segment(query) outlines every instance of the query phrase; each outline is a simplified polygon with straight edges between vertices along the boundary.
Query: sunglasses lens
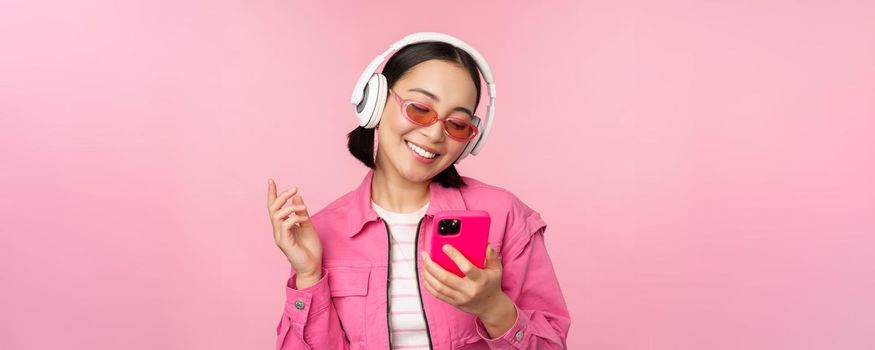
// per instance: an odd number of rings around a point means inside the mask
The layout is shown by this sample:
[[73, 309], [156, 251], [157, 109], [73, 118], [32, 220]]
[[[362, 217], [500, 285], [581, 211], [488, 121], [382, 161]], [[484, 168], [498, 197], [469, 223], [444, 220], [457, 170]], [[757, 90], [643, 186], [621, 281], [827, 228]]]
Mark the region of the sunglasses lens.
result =
[[459, 120], [450, 119], [448, 118], [445, 123], [445, 128], [450, 135], [459, 139], [468, 139], [474, 132], [474, 128], [470, 125]]
[[410, 103], [406, 110], [407, 115], [415, 122], [422, 124], [426, 124], [432, 121], [435, 117], [435, 113], [432, 109], [427, 106], [414, 103]]

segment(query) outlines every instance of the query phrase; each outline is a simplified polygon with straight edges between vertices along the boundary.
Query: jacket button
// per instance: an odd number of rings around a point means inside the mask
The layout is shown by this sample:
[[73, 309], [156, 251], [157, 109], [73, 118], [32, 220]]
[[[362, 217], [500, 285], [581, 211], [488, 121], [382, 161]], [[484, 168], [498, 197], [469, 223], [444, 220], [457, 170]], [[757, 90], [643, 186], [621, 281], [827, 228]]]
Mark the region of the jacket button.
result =
[[303, 310], [305, 306], [304, 302], [301, 300], [297, 300], [296, 299], [295, 304], [296, 309], [301, 310]]
[[524, 335], [523, 331], [521, 330], [515, 334], [515, 338], [517, 341], [521, 341]]

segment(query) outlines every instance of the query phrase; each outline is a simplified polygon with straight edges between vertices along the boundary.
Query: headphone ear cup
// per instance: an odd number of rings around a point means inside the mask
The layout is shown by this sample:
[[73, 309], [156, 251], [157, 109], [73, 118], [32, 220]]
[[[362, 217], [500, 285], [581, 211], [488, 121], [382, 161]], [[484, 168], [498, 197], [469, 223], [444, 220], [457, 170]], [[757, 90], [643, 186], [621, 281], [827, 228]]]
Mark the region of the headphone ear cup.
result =
[[[460, 155], [454, 163], [454, 164], [458, 164], [461, 160], [465, 158], [472, 153], [475, 148], [480, 144], [484, 134], [483, 132], [476, 134], [475, 138], [467, 142], [465, 147]], [[479, 118], [473, 122], [477, 128], [481, 128], [482, 122]]]
[[372, 125], [369, 127], [376, 128], [379, 124], [383, 112], [384, 112], [386, 105], [388, 93], [388, 87], [387, 80], [385, 76], [377, 72], [377, 100]]
[[382, 113], [385, 107], [387, 88], [386, 77], [379, 73], [375, 73], [368, 81], [364, 88], [362, 99], [355, 107], [357, 120], [360, 126], [369, 129], [374, 128], [379, 122]]
[[458, 164], [462, 159], [466, 158], [477, 144], [479, 141], [481, 136], [479, 133], [474, 139], [467, 142], [465, 147], [460, 155], [453, 164]]

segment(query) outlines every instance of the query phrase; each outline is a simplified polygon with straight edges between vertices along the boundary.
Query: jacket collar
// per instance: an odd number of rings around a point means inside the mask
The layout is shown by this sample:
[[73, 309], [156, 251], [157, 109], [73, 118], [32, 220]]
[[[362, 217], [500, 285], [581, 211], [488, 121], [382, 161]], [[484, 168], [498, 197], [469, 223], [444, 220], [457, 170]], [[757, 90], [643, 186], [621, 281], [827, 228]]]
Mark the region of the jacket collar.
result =
[[[347, 232], [350, 237], [357, 235], [362, 229], [366, 223], [377, 220], [379, 216], [371, 205], [371, 186], [374, 173], [374, 169], [370, 169], [360, 184], [353, 192], [352, 201], [350, 210], [348, 212], [347, 221], [349, 225]], [[446, 210], [466, 210], [467, 208], [458, 188], [446, 188], [433, 180], [429, 185], [429, 204], [425, 216], [433, 215], [439, 211]]]

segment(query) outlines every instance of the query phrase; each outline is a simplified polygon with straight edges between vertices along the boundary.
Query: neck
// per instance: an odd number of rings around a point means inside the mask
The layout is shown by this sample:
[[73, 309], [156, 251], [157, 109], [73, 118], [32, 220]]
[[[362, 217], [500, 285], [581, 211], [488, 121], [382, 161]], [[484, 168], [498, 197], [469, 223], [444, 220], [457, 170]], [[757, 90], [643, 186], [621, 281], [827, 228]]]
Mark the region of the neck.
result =
[[381, 207], [390, 211], [404, 213], [413, 212], [423, 207], [429, 201], [429, 187], [430, 181], [422, 182], [412, 182], [406, 179], [397, 172], [384, 170], [385, 167], [378, 166], [374, 171], [371, 186], [371, 199]]

